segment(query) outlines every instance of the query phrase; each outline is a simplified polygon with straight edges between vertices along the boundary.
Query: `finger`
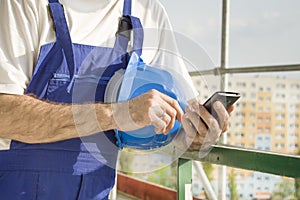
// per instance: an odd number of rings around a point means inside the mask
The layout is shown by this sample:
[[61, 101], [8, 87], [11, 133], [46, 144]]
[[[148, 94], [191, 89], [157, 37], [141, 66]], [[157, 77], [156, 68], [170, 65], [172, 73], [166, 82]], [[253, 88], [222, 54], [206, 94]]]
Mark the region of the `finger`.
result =
[[155, 132], [159, 134], [164, 133], [166, 128], [167, 124], [164, 118], [170, 117], [165, 113], [165, 111], [159, 106], [153, 106], [155, 107], [151, 107], [149, 111], [150, 115], [151, 125], [153, 125], [155, 128]]
[[173, 128], [174, 124], [173, 122], [173, 125], [170, 125], [171, 117], [167, 114], [165, 114], [162, 118], [161, 116], [161, 120], [164, 121], [165, 125], [165, 126], [161, 131], [161, 133], [166, 134], [168, 134], [171, 129]]
[[205, 132], [198, 134], [198, 133], [187, 114], [189, 112], [187, 108], [186, 114], [184, 115], [182, 124], [186, 133], [186, 139], [188, 150], [189, 151], [198, 151], [204, 149], [209, 149], [212, 143], [213, 145], [213, 140], [207, 136], [210, 134], [206, 134], [209, 132]]
[[231, 105], [227, 110], [228, 113], [230, 114], [234, 109], [234, 105]]
[[215, 130], [214, 129], [216, 128], [215, 125], [217, 122], [216, 120], [206, 108], [202, 105], [197, 102], [197, 103], [192, 104], [192, 107], [194, 110], [201, 118], [208, 128], [209, 129]]
[[194, 110], [189, 108], [189, 105], [186, 110], [186, 114], [193, 125], [197, 130], [198, 134], [206, 133], [208, 130], [207, 131], [207, 127], [204, 123], [200, 117]]
[[194, 139], [197, 134], [197, 131], [196, 130], [186, 115], [184, 115], [182, 119], [182, 125], [185, 132], [185, 136], [186, 136], [185, 138], [187, 146], [190, 146], [190, 143], [191, 145]]
[[156, 117], [151, 117], [156, 120], [157, 120], [157, 117], [164, 121], [165, 121], [166, 126], [163, 130], [159, 130], [166, 134], [169, 133], [169, 132], [174, 126], [176, 118], [176, 110], [174, 109], [167, 103], [162, 100], [161, 101], [157, 103], [161, 105], [152, 106], [150, 109], [153, 116], [158, 116]]
[[165, 132], [167, 133], [174, 127], [176, 119], [177, 113], [177, 111], [167, 103], [163, 101], [162, 104], [163, 104], [162, 106], [165, 110], [166, 113], [168, 117], [164, 119], [167, 125]]
[[165, 94], [161, 93], [161, 98], [166, 102], [173, 108], [176, 110], [176, 117], [180, 123], [181, 121], [182, 123], [182, 118], [184, 114], [184, 113], [179, 104], [178, 101], [177, 101], [169, 96]]
[[[195, 138], [194, 139], [193, 144], [196, 144], [201, 147], [204, 143], [212, 143], [218, 136], [218, 134], [215, 134], [215, 130], [214, 132], [210, 131], [203, 121], [196, 113], [187, 111], [187, 115], [192, 122], [192, 123], [195, 127], [197, 123], [197, 134]], [[219, 129], [218, 132], [220, 132]]]
[[155, 132], [158, 134], [163, 134], [167, 131], [164, 130], [166, 130], [166, 126], [167, 126], [166, 122], [160, 118], [156, 116], [155, 118], [156, 118], [153, 122], [152, 120], [152, 124], [155, 128]]
[[213, 105], [214, 109], [218, 116], [218, 121], [220, 128], [223, 131], [221, 132], [225, 132], [228, 128], [229, 124], [229, 115], [227, 111], [223, 105], [220, 101], [215, 101]]

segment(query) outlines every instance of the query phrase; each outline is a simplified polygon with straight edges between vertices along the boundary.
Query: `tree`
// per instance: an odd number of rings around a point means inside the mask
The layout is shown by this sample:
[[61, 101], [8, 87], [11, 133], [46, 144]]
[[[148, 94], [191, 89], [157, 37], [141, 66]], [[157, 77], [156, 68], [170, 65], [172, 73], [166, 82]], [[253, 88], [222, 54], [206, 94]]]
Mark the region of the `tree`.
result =
[[173, 162], [171, 165], [164, 167], [154, 172], [148, 174], [147, 181], [155, 183], [169, 188], [176, 189], [177, 183], [177, 162]]
[[210, 182], [213, 180], [213, 171], [214, 169], [212, 164], [210, 163], [203, 162], [202, 165], [204, 171], [207, 177]]
[[[202, 165], [204, 171], [210, 183], [213, 179], [213, 171], [214, 169], [212, 164], [210, 163], [203, 162]], [[207, 200], [208, 198], [207, 193], [205, 191], [205, 196]]]
[[293, 195], [294, 193], [293, 186], [293, 182], [289, 181], [283, 181], [277, 185], [276, 188], [273, 193], [272, 198], [272, 199], [277, 200], [281, 200], [285, 199], [294, 200], [294, 199], [296, 200]]
[[295, 181], [295, 197], [296, 199], [300, 199], [300, 178], [296, 178]]
[[[295, 181], [295, 195], [296, 199], [300, 199], [300, 178], [296, 178]], [[299, 150], [298, 155], [300, 155], [300, 151]]]
[[237, 192], [237, 186], [236, 182], [235, 177], [234, 169], [231, 169], [231, 171], [228, 177], [229, 182], [228, 184], [230, 195], [230, 200], [238, 200], [239, 198], [239, 194]]
[[129, 152], [132, 150], [128, 149], [124, 149], [124, 150], [120, 152], [119, 160], [117, 161], [119, 161], [119, 165], [120, 169], [119, 170], [123, 173], [128, 175], [132, 175], [131, 170], [131, 164], [133, 160], [133, 156], [125, 152]]

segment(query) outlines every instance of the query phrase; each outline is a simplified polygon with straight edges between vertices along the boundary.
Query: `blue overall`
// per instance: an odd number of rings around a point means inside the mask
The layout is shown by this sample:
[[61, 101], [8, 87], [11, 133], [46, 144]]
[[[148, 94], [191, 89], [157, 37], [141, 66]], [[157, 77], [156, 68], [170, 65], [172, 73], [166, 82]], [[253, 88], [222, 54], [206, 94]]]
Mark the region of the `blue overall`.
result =
[[[68, 200], [79, 199], [83, 200], [94, 199], [108, 199], [109, 193], [115, 182], [115, 168], [118, 151], [116, 144], [115, 132], [112, 130], [84, 137], [44, 144], [28, 144], [16, 141], [12, 141], [10, 150], [0, 151], [0, 199], [9, 200], [16, 200], [20, 199], [29, 200], [35, 199], [50, 200]], [[33, 94], [39, 98], [47, 101], [70, 104], [70, 103], [103, 102], [107, 83], [117, 70], [126, 68], [130, 56], [126, 49], [131, 35], [124, 32], [128, 27], [133, 29], [133, 50], [140, 55], [143, 41], [143, 33], [141, 24], [138, 18], [131, 16], [131, 0], [124, 0], [123, 16], [120, 20], [114, 48], [92, 46], [72, 43], [62, 5], [56, 0], [49, 0], [49, 5], [56, 31], [56, 41], [42, 46], [35, 70], [26, 92], [28, 94]]]

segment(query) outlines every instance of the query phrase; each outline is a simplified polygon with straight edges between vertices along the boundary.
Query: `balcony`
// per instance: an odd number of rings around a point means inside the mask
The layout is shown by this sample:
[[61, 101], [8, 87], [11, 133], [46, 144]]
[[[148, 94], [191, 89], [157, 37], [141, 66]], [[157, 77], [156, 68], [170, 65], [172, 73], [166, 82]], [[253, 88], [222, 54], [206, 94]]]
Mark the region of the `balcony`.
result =
[[[248, 10], [248, 4], [264, 13], [265, 5], [270, 5], [277, 2], [255, 1], [233, 1], [230, 7], [230, 0], [223, 0], [209, 3], [210, 19], [221, 18], [216, 24], [221, 24], [220, 34], [212, 39], [206, 36], [202, 38], [201, 42], [207, 40], [220, 41], [221, 45], [214, 49], [207, 49], [211, 52], [219, 52], [221, 56], [215, 59], [219, 66], [205, 69], [201, 71], [191, 71], [190, 74], [204, 96], [209, 95], [204, 92], [207, 88], [224, 90], [233, 89], [240, 91], [246, 101], [241, 101], [235, 109], [240, 116], [231, 118], [232, 125], [244, 123], [229, 134], [230, 138], [224, 137], [220, 144], [215, 146], [206, 157], [199, 159], [198, 152], [186, 152], [178, 160], [177, 186], [174, 190], [119, 174], [118, 185], [118, 191], [139, 199], [177, 199], [181, 200], [196, 199], [192, 197], [191, 186], [193, 161], [215, 164], [219, 169], [218, 190], [214, 191], [204, 175], [201, 181], [208, 199], [226, 200], [230, 198], [225, 194], [229, 176], [226, 172], [226, 167], [241, 170], [250, 170], [256, 172], [249, 176], [249, 180], [256, 180], [256, 182], [250, 182], [246, 187], [244, 183], [239, 185], [240, 189], [246, 190], [256, 186], [261, 189], [247, 198], [256, 199], [271, 199], [272, 193], [264, 190], [270, 187], [261, 183], [270, 180], [271, 174], [291, 180], [300, 178], [300, 157], [292, 154], [298, 154], [299, 150], [299, 133], [299, 118], [295, 117], [299, 112], [300, 99], [299, 88], [299, 80], [300, 64], [290, 64], [300, 62], [299, 56], [287, 56], [285, 61], [281, 59], [286, 52], [292, 53], [295, 41], [300, 41], [294, 28], [289, 32], [288, 27], [277, 25], [276, 32], [272, 29], [268, 30], [268, 23], [273, 24], [283, 20], [280, 16], [289, 14], [293, 27], [299, 26], [293, 19], [299, 18], [292, 6], [284, 4], [283, 13], [279, 13], [280, 7], [274, 12], [265, 13], [259, 21], [253, 21], [254, 10]], [[186, 22], [192, 19], [178, 14], [178, 10], [191, 9], [186, 12], [198, 14], [206, 10], [198, 6], [198, 1], [190, 1], [190, 6], [180, 1], [161, 1], [167, 5], [167, 11], [171, 12], [171, 21], [184, 21], [184, 26], [177, 25], [180, 31], [188, 30]], [[268, 40], [281, 31], [289, 34], [289, 38], [284, 41], [290, 45], [281, 45], [277, 42], [285, 37], [283, 36], [272, 41]], [[198, 75], [218, 80], [217, 85], [203, 85]], [[249, 34], [254, 33], [258, 37], [262, 31], [268, 32], [268, 37], [263, 37], [254, 42], [249, 38]], [[245, 27], [255, 28], [255, 24], [258, 30], [247, 30], [251, 32], [244, 32], [244, 38], [237, 34], [236, 26], [240, 26], [238, 31], [245, 31]], [[280, 145], [281, 149], [276, 148], [275, 137], [283, 134], [281, 142], [286, 144]], [[244, 138], [234, 138], [234, 131], [243, 132]], [[269, 139], [266, 147], [265, 140], [261, 141], [256, 149], [258, 139], [263, 136]], [[206, 25], [203, 20], [195, 14], [193, 19], [197, 19], [197, 23]], [[168, 9], [171, 4], [179, 4], [177, 10]], [[245, 15], [237, 16], [237, 11], [245, 8]], [[280, 123], [276, 123], [276, 113], [281, 113]], [[230, 146], [230, 144], [236, 144], [243, 142], [245, 147]], [[266, 40], [271, 43], [266, 47], [262, 45]], [[264, 126], [257, 127], [256, 121], [260, 121]], [[236, 177], [245, 179], [246, 174], [237, 176]], [[258, 175], [260, 173], [268, 174], [263, 178]], [[209, 26], [200, 29], [207, 30], [213, 27]], [[233, 24], [230, 28], [230, 19], [233, 19]], [[282, 49], [275, 52], [271, 49]], [[292, 80], [286, 77], [297, 77]], [[229, 34], [233, 35], [230, 42]], [[291, 118], [286, 122], [287, 115]], [[229, 50], [233, 51], [229, 57]], [[269, 151], [263, 151], [258, 149], [265, 149]], [[194, 8], [198, 11], [191, 12]], [[241, 47], [237, 44], [245, 44]], [[234, 67], [232, 63], [239, 65]], [[280, 126], [279, 131], [275, 128]], [[289, 7], [291, 11], [285, 10]], [[239, 198], [245, 200], [244, 196]], [[229, 48], [229, 41], [232, 46]], [[264, 63], [271, 63], [269, 66]], [[230, 17], [231, 13], [235, 17]], [[272, 21], [273, 16], [276, 20]], [[292, 199], [290, 196], [285, 198]]]
[[[212, 150], [206, 157], [199, 159], [199, 155], [198, 152], [188, 152], [182, 155], [178, 163], [177, 190], [173, 190], [159, 185], [147, 182], [122, 174], [118, 174], [117, 182], [118, 194], [117, 199], [164, 199], [169, 200], [180, 199], [178, 200], [196, 199], [191, 193], [190, 188], [192, 177], [192, 160], [194, 160], [216, 164], [222, 166], [228, 166], [241, 169], [251, 170], [293, 178], [300, 178], [300, 156], [295, 156], [263, 151], [245, 149], [228, 146], [215, 146]], [[220, 199], [213, 191], [208, 188], [211, 186], [206, 186], [206, 191], [210, 198], [208, 199]], [[258, 192], [256, 197], [263, 194], [266, 195], [266, 192]]]

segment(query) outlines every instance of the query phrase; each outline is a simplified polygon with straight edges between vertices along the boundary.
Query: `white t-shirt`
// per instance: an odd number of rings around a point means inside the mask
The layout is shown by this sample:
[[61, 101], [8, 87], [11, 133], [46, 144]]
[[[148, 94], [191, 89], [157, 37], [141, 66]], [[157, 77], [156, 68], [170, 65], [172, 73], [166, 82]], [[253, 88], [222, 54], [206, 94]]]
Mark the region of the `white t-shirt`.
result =
[[[39, 50], [42, 45], [55, 41], [55, 33], [53, 27], [53, 23], [48, 6], [48, 0], [0, 0], [0, 60], [0, 93], [17, 94], [23, 94], [32, 76], [33, 70], [39, 54]], [[60, 3], [64, 5], [64, 9], [70, 32], [73, 43], [83, 44], [97, 46], [105, 46], [112, 47], [114, 43], [114, 37], [118, 27], [118, 23], [119, 19], [122, 15], [123, 5], [123, 0], [60, 0]], [[163, 67], [173, 71], [179, 74], [192, 85], [192, 82], [184, 65], [177, 53], [176, 47], [172, 33], [170, 24], [167, 16], [165, 10], [158, 0], [133, 0], [132, 7], [132, 15], [140, 18], [145, 34], [142, 57], [146, 63]], [[191, 87], [195, 95], [195, 89]]]

